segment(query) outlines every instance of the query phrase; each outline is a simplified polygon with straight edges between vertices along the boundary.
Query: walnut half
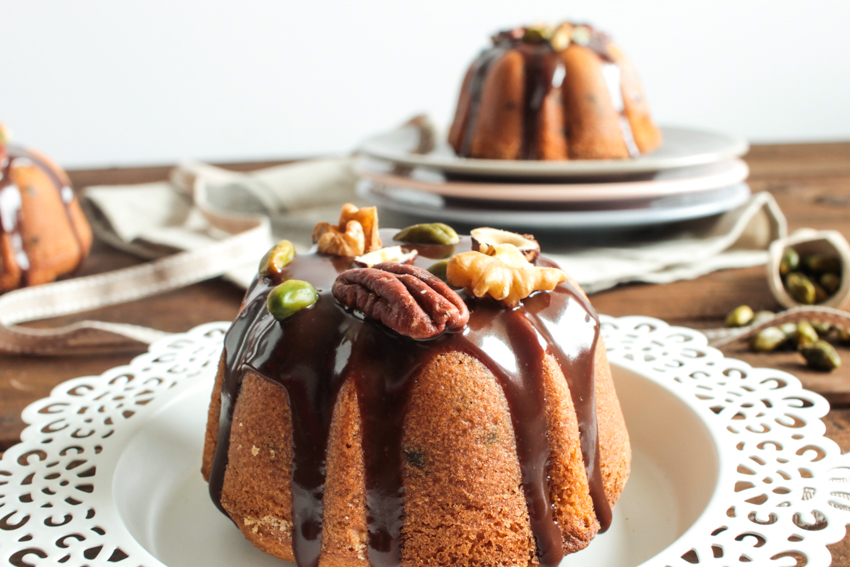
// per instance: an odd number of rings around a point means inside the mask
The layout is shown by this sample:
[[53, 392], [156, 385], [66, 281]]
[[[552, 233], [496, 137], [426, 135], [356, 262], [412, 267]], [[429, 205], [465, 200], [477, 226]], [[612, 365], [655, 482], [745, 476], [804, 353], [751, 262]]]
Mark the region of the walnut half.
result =
[[318, 251], [325, 254], [340, 256], [358, 256], [380, 249], [382, 245], [378, 232], [378, 217], [376, 207], [366, 207], [358, 209], [355, 205], [348, 203], [343, 206], [338, 225], [332, 225], [326, 222], [319, 222], [314, 229], [312, 236], [313, 242], [318, 244]]
[[511, 244], [496, 244], [491, 247], [489, 256], [475, 250], [458, 254], [449, 260], [447, 268], [447, 279], [453, 286], [462, 287], [469, 293], [479, 298], [488, 295], [511, 308], [517, 306], [521, 300], [540, 290], [550, 291], [566, 280], [566, 273], [556, 268], [537, 267], [528, 262], [518, 248]]

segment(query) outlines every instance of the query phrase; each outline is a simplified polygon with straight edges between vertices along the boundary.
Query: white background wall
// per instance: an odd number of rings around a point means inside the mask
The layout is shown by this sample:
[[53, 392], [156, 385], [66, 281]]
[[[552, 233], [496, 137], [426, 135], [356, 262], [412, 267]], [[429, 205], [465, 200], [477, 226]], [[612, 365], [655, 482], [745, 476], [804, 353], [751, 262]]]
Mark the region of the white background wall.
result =
[[450, 120], [461, 75], [491, 32], [525, 22], [582, 19], [610, 32], [636, 63], [656, 117], [660, 123], [699, 126], [769, 142], [850, 139], [850, 0], [588, 0], [560, 1], [432, 0], [416, 3], [379, 0], [368, 2], [268, 0], [149, 0], [131, 3], [111, 0], [39, 1], [0, 0], [3, 54], [0, 58], [0, 119], [12, 128], [18, 141], [45, 151], [67, 167], [168, 163], [185, 157], [228, 161], [307, 156], [349, 150], [370, 133], [395, 125], [417, 112], [428, 111], [445, 123]]

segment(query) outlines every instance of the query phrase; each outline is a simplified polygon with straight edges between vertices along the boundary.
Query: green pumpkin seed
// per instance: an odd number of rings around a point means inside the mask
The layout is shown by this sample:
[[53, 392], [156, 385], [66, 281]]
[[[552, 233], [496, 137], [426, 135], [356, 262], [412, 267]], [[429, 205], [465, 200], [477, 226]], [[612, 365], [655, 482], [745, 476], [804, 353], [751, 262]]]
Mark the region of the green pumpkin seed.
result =
[[823, 287], [814, 281], [813, 284], [815, 291], [815, 303], [822, 303], [828, 299], [829, 295]]
[[259, 268], [259, 273], [261, 277], [268, 277], [281, 274], [286, 267], [291, 263], [296, 254], [294, 245], [289, 240], [281, 240], [265, 254], [260, 263]]
[[551, 37], [552, 29], [548, 27], [538, 26], [530, 26], [525, 29], [523, 36], [522, 41], [528, 43], [542, 43], [546, 41]]
[[786, 248], [780, 261], [779, 270], [780, 274], [784, 276], [798, 269], [800, 261], [799, 254], [792, 248]]
[[726, 327], [742, 327], [748, 325], [754, 317], [754, 312], [748, 305], [741, 305], [728, 314], [725, 321]]
[[812, 321], [810, 324], [818, 334], [821, 337], [828, 335], [833, 327], [828, 323], [816, 322]]
[[814, 274], [823, 274], [828, 273], [839, 274], [841, 269], [840, 259], [838, 257], [824, 254], [814, 254], [803, 257], [803, 265], [806, 270]]
[[428, 267], [428, 271], [448, 284], [447, 275], [447, 270], [448, 260], [443, 260], [435, 263]]
[[751, 351], [760, 352], [772, 352], [784, 344], [788, 340], [787, 336], [783, 331], [776, 327], [768, 327], [759, 332], [750, 342]]
[[790, 296], [798, 303], [806, 305], [811, 305], [815, 303], [817, 293], [813, 284], [805, 275], [799, 272], [793, 272], [788, 274], [785, 280], [785, 286]]
[[396, 242], [397, 241], [421, 244], [453, 245], [459, 242], [459, 236], [453, 228], [443, 223], [429, 223], [427, 224], [419, 224], [410, 226], [397, 233], [393, 238]]
[[806, 362], [807, 366], [813, 369], [823, 371], [831, 371], [840, 367], [841, 359], [833, 346], [824, 340], [819, 340], [809, 346], [805, 347], [800, 351]]
[[829, 295], [832, 295], [837, 292], [841, 285], [841, 278], [837, 275], [833, 273], [826, 273], [821, 276], [819, 280], [820, 285], [824, 288]]
[[794, 342], [798, 349], [812, 345], [819, 340], [818, 334], [812, 325], [807, 322], [800, 322], [790, 339]]
[[299, 280], [289, 280], [273, 288], [267, 299], [267, 309], [272, 315], [276, 319], [281, 321], [289, 318], [299, 311], [309, 307], [316, 303], [318, 299], [318, 294], [316, 290], [310, 283]]

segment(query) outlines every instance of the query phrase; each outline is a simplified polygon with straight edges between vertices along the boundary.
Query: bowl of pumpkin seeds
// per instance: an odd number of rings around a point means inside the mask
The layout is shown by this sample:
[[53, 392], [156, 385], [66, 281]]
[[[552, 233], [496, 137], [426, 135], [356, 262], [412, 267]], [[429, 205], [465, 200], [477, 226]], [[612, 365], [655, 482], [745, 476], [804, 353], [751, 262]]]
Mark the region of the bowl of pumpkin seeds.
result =
[[811, 305], [818, 305], [837, 308], [847, 305], [850, 298], [850, 246], [842, 234], [836, 231], [817, 231], [806, 229], [796, 232], [787, 238], [775, 240], [770, 246], [767, 270], [768, 282], [775, 298], [786, 308]]

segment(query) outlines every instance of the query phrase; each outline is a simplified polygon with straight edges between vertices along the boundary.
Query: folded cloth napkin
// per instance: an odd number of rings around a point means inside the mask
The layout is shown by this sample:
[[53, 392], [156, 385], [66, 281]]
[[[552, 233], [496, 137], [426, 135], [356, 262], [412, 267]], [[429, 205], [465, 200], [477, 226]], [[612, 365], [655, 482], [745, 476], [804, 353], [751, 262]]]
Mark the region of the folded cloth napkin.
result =
[[784, 216], [771, 194], [762, 192], [753, 195], [747, 203], [720, 216], [664, 227], [660, 230], [638, 233], [625, 244], [621, 233], [615, 246], [600, 245], [591, 240], [572, 244], [568, 249], [563, 246], [545, 247], [546, 253], [559, 263], [564, 270], [575, 278], [587, 293], [595, 293], [627, 282], [664, 283], [695, 278], [720, 269], [747, 267], [766, 264], [768, 256], [767, 250], [771, 241], [787, 236], [787, 224]]
[[[270, 217], [275, 237], [292, 240], [302, 250], [310, 246], [311, 231], [318, 221], [334, 221], [343, 202], [362, 204], [353, 189], [357, 180], [347, 159], [311, 161], [276, 167], [252, 173], [235, 173], [204, 164], [184, 164], [175, 170], [171, 182], [122, 187], [91, 187], [84, 192], [95, 213], [94, 227], [103, 238], [121, 247], [147, 257], [160, 254], [165, 250], [195, 249], [221, 238], [196, 215], [191, 193], [197, 179], [205, 179], [207, 205], [222, 213], [264, 214]], [[785, 217], [769, 193], [758, 193], [744, 205], [721, 216], [649, 230], [644, 229], [624, 235], [621, 231], [612, 236], [595, 233], [583, 237], [550, 235], [541, 236], [546, 254], [560, 263], [589, 294], [628, 282], [666, 283], [683, 279], [691, 279], [719, 269], [744, 267], [765, 264], [769, 242], [787, 234]], [[228, 272], [227, 278], [243, 287], [247, 286], [255, 271], [254, 257], [248, 262]], [[415, 221], [400, 215], [381, 210], [381, 226]], [[264, 252], [258, 249], [257, 258]]]
[[[129, 325], [111, 326], [96, 322], [83, 322], [71, 328], [40, 331], [13, 326], [17, 323], [85, 310], [150, 295], [220, 275], [245, 289], [256, 273], [258, 260], [277, 238], [289, 238], [301, 252], [310, 247], [312, 229], [318, 221], [335, 221], [344, 202], [367, 205], [355, 195], [356, 178], [349, 158], [307, 161], [246, 173], [237, 173], [200, 163], [186, 163], [174, 169], [169, 182], [127, 186], [91, 187], [84, 191], [85, 204], [97, 236], [115, 246], [154, 261], [134, 268], [11, 292], [0, 297], [0, 350], [60, 354], [104, 349], [154, 341], [161, 333]], [[590, 294], [627, 282], [665, 283], [699, 276], [720, 269], [765, 264], [769, 242], [788, 233], [784, 217], [770, 194], [758, 193], [743, 206], [714, 218], [630, 233], [624, 246], [622, 233], [613, 236], [594, 233], [566, 238], [556, 234], [540, 235], [545, 253], [560, 263]], [[410, 225], [412, 219], [381, 210], [382, 227]], [[68, 297], [78, 298], [70, 303], [61, 299]]]

